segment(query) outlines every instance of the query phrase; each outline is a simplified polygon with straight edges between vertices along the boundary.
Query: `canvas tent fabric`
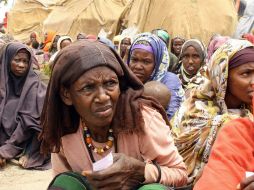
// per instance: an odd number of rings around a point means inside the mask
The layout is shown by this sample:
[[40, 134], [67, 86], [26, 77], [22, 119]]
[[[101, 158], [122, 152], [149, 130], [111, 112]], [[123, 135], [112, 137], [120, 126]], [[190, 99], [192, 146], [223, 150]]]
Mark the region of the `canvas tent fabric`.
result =
[[61, 35], [69, 35], [74, 38], [80, 32], [98, 34], [101, 29], [105, 30], [110, 38], [119, 33], [123, 28], [136, 27], [139, 32], [150, 31], [155, 28], [163, 28], [167, 30], [172, 37], [179, 35], [188, 38], [198, 38], [207, 43], [212, 35], [216, 33], [223, 35], [232, 35], [235, 30], [237, 22], [237, 14], [235, 10], [233, 0], [176, 0], [178, 1], [170, 0], [17, 0], [9, 15], [10, 23], [7, 30], [14, 35], [17, 39], [22, 40], [28, 37], [32, 31], [38, 31], [41, 35], [41, 31], [54, 30]]

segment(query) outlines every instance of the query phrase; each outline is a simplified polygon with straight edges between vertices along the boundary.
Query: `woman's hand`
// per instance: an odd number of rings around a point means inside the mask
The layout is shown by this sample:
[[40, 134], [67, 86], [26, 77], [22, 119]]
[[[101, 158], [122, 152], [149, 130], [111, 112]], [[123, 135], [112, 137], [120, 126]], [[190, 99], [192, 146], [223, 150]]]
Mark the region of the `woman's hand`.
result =
[[145, 163], [131, 157], [129, 157], [123, 154], [115, 154], [113, 155], [114, 159], [114, 163], [108, 168], [104, 170], [96, 172], [92, 172], [84, 171], [83, 173], [87, 178], [90, 184], [96, 189], [104, 190], [108, 189], [112, 190], [116, 189], [127, 190], [132, 189], [137, 186], [145, 180], [144, 176], [145, 164]]
[[244, 181], [243, 179], [239, 185], [238, 183], [237, 189], [244, 190], [254, 190], [254, 175], [253, 175], [249, 177], [244, 179]]
[[3, 168], [6, 164], [6, 159], [0, 157], [0, 168]]

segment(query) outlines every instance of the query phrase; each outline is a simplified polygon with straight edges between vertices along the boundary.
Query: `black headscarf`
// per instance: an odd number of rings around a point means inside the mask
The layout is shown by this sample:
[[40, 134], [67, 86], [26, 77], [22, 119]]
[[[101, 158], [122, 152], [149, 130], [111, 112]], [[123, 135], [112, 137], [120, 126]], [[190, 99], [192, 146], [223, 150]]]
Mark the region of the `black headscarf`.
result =
[[[28, 47], [20, 43], [14, 42], [6, 45], [1, 49], [0, 56], [0, 69], [1, 67], [0, 76], [0, 125], [0, 156], [7, 159], [13, 158], [24, 151], [29, 145], [30, 149], [28, 159], [27, 168], [36, 167], [40, 166], [44, 164], [44, 157], [39, 154], [39, 147], [40, 145], [37, 139], [38, 134], [41, 130], [40, 125], [40, 116], [46, 91], [46, 86], [40, 82], [39, 78], [32, 68], [32, 64], [36, 60]], [[24, 77], [17, 77], [12, 74], [10, 70], [10, 62], [17, 53], [19, 51], [23, 49], [28, 52], [30, 58], [28, 71]]]
[[76, 42], [61, 50], [54, 61], [53, 72], [48, 87], [42, 115], [42, 121], [43, 131], [41, 135], [43, 142], [42, 148], [44, 152], [53, 151], [58, 153], [60, 146], [60, 138], [65, 135], [76, 132], [79, 126], [80, 118], [74, 107], [65, 105], [61, 99], [60, 94], [60, 88], [62, 87], [69, 88], [82, 74], [91, 69], [100, 66], [106, 66], [112, 69], [117, 75], [119, 80], [121, 93], [117, 105], [115, 115], [112, 122], [112, 127], [116, 135], [121, 132], [142, 132], [144, 123], [141, 111], [142, 105], [146, 105], [158, 110], [169, 125], [167, 116], [161, 105], [151, 98], [143, 97], [143, 86], [140, 80], [131, 72], [126, 64], [122, 60], [118, 54], [111, 48], [97, 41], [81, 40], [83, 41]]

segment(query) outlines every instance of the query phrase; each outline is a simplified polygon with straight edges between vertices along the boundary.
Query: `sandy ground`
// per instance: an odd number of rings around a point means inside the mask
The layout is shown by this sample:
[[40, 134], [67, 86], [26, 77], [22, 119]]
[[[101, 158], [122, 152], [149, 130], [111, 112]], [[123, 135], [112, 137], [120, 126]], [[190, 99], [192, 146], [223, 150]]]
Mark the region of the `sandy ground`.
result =
[[4, 169], [0, 170], [0, 190], [46, 190], [46, 189], [52, 178], [51, 174], [51, 170], [42, 171], [34, 170], [25, 170], [15, 165], [8, 164]]

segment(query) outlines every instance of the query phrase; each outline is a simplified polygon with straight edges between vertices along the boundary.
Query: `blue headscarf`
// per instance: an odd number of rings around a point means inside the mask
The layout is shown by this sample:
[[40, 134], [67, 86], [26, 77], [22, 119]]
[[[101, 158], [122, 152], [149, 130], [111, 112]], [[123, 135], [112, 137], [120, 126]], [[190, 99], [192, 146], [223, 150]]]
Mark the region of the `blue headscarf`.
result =
[[130, 49], [128, 56], [127, 64], [129, 65], [131, 55], [134, 49], [133, 47], [138, 44], [139, 44], [140, 41], [145, 41], [149, 43], [152, 48], [154, 56], [155, 63], [155, 67], [151, 75], [149, 80], [159, 81], [163, 80], [161, 79], [166, 75], [169, 65], [169, 56], [167, 48], [165, 44], [160, 38], [153, 34], [149, 33], [142, 33], [137, 36], [131, 46]]

